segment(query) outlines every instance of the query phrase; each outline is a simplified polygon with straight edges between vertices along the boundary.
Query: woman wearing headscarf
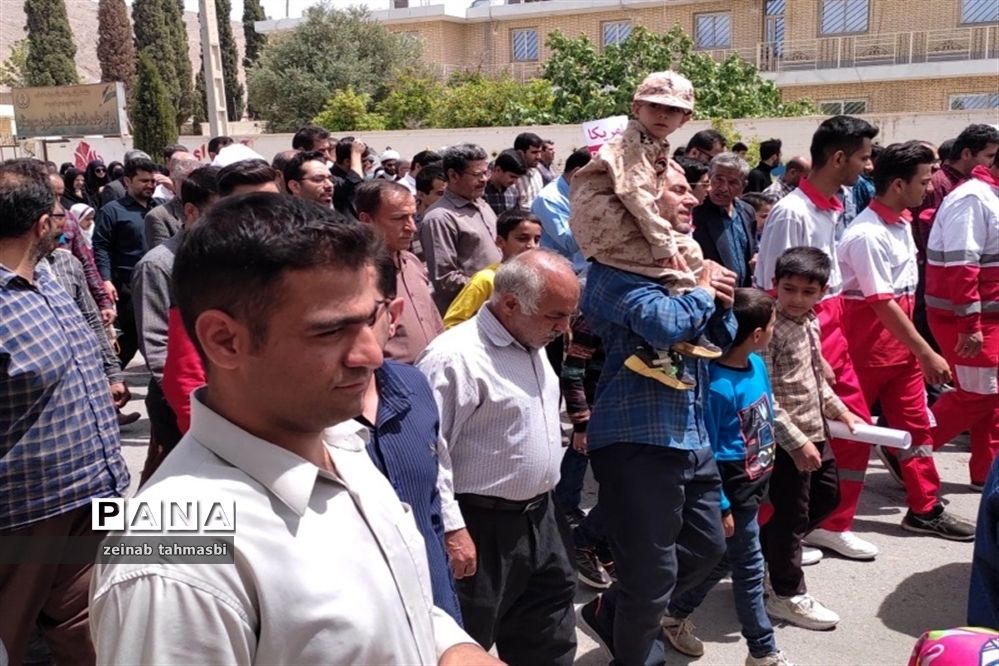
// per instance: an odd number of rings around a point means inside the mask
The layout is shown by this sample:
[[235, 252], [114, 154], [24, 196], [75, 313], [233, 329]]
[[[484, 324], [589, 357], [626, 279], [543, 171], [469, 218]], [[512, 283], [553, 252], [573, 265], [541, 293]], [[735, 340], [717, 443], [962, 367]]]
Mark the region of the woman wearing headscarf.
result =
[[64, 193], [61, 199], [61, 202], [64, 209], [69, 210], [76, 204], [83, 204], [92, 205], [91, 201], [86, 190], [85, 179], [85, 173], [71, 166], [63, 175], [64, 187]]
[[85, 185], [88, 197], [93, 202], [98, 202], [101, 189], [110, 182], [109, 171], [102, 160], [91, 160], [87, 166], [85, 176]]

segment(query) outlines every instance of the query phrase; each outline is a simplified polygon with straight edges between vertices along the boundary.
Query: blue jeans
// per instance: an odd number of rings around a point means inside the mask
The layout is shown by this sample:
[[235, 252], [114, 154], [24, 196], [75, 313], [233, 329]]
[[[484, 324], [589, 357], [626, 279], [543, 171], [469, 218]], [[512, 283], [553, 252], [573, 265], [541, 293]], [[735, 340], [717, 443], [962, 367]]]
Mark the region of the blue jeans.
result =
[[674, 617], [683, 618], [689, 616], [702, 602], [714, 586], [730, 572], [736, 610], [751, 656], [760, 658], [777, 650], [772, 624], [766, 613], [763, 593], [764, 563], [759, 536], [759, 526], [757, 520], [758, 506], [755, 502], [748, 506], [732, 507], [735, 529], [732, 537], [726, 538], [726, 554], [709, 575], [698, 585], [672, 598], [669, 607], [669, 614]]
[[579, 508], [586, 473], [589, 462], [589, 457], [578, 452], [570, 445], [566, 449], [560, 468], [561, 478], [555, 489], [555, 497], [562, 511], [568, 513]]

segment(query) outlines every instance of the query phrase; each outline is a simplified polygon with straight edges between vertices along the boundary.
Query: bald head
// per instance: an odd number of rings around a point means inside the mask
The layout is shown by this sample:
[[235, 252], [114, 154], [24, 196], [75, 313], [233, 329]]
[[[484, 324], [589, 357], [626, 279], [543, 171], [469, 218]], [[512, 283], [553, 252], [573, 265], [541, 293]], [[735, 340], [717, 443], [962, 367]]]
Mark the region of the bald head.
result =
[[809, 155], [797, 155], [787, 162], [785, 172], [783, 179], [788, 186], [797, 187], [802, 178], [807, 178], [811, 170], [811, 159]]
[[62, 177], [57, 174], [49, 174], [48, 176], [58, 204], [58, 199], [64, 195], [65, 191], [65, 184]]
[[580, 293], [580, 285], [570, 263], [564, 258], [546, 250], [529, 250], [505, 262], [497, 272], [494, 282], [494, 291], [490, 306], [492, 312], [519, 343], [530, 349], [543, 347], [567, 331], [577, 307]]

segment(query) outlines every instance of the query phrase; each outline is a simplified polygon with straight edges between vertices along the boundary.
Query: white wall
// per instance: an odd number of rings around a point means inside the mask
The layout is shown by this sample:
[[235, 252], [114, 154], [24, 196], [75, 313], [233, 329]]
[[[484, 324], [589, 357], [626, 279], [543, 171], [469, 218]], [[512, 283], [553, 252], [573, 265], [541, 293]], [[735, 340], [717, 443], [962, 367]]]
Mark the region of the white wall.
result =
[[[510, 147], [517, 133], [528, 130], [555, 141], [560, 163], [574, 149], [585, 145], [581, 128], [577, 125], [555, 125], [518, 128], [483, 128], [408, 130], [354, 133], [379, 152], [391, 146], [406, 158], [424, 149], [438, 149], [455, 143], [472, 142], [481, 144], [491, 155]], [[921, 139], [939, 143], [946, 139], [955, 137], [968, 125], [974, 123], [999, 123], [999, 110], [917, 114], [870, 114], [863, 116], [881, 129], [877, 142], [885, 145], [898, 141]], [[732, 123], [744, 141], [778, 138], [783, 140], [785, 156], [807, 152], [811, 136], [822, 117], [738, 119]], [[60, 163], [66, 161], [77, 162], [76, 156], [102, 159], [106, 162], [122, 159], [125, 151], [131, 147], [131, 138], [77, 139], [46, 144], [44, 151], [40, 141], [26, 141], [23, 146], [27, 152]], [[269, 161], [276, 153], [291, 147], [291, 134], [264, 134], [238, 137]], [[683, 145], [696, 132], [711, 125], [706, 121], [690, 122], [671, 137], [673, 146]], [[207, 137], [181, 137], [179, 141], [190, 149], [205, 153]]]

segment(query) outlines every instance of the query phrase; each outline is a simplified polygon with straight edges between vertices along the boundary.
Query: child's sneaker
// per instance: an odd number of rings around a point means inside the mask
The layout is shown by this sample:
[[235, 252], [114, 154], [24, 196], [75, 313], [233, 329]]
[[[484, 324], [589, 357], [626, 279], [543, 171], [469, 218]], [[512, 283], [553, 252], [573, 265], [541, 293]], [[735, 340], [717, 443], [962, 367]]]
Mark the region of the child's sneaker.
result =
[[630, 370], [636, 373], [659, 382], [671, 388], [679, 390], [691, 390], [695, 385], [695, 380], [686, 371], [682, 362], [674, 362], [669, 352], [659, 351], [644, 345], [635, 350], [634, 354], [626, 359], [625, 366]]
[[825, 607], [810, 595], [806, 593], [790, 597], [783, 597], [773, 594], [766, 601], [766, 612], [773, 618], [811, 630], [824, 630], [834, 628], [838, 623], [840, 618], [835, 612]]
[[794, 666], [792, 662], [788, 659], [782, 651], [778, 650], [762, 657], [754, 657], [750, 654], [745, 661], [745, 666]]
[[703, 359], [714, 359], [719, 358], [722, 354], [722, 349], [711, 342], [703, 335], [692, 341], [687, 341], [675, 343], [671, 348], [675, 351], [686, 356]]
[[703, 643], [692, 633], [696, 626], [687, 618], [677, 618], [667, 614], [662, 617], [661, 624], [664, 635], [678, 652], [693, 657], [701, 657], [704, 653]]

